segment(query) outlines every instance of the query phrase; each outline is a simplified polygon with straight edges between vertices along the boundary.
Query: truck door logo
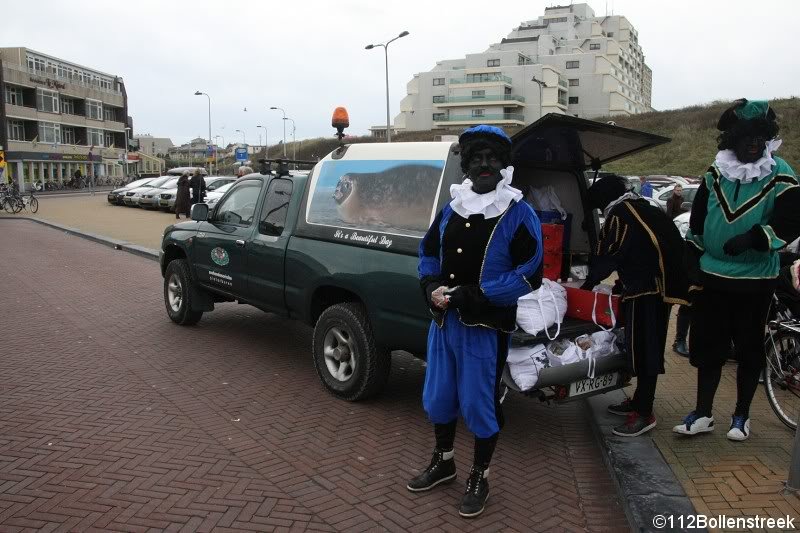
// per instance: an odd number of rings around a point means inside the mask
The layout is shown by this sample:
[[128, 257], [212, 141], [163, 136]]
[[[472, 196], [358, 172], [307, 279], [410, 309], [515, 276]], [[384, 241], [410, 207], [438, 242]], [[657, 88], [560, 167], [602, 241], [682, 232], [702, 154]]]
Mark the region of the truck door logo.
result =
[[214, 263], [220, 266], [227, 266], [230, 261], [229, 255], [227, 251], [220, 247], [216, 247], [211, 250], [211, 258]]

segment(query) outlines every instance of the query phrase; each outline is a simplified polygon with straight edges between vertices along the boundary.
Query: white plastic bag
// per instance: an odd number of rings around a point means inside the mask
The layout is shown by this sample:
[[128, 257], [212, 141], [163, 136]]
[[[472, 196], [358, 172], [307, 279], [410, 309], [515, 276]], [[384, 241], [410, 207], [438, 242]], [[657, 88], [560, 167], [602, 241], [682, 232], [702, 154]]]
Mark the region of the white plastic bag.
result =
[[582, 359], [582, 350], [573, 342], [565, 339], [561, 339], [549, 343], [547, 347], [547, 355], [550, 366], [555, 367], [561, 366], [578, 362]]
[[[541, 287], [522, 297], [518, 300], [517, 315], [517, 324], [526, 332], [532, 335], [537, 335], [544, 330], [549, 340], [554, 340], [560, 332], [560, 327], [567, 309], [567, 296], [566, 289], [557, 283], [547, 279], [543, 279]], [[547, 329], [554, 325], [558, 326], [555, 335], [551, 336]]]
[[538, 381], [541, 370], [550, 367], [545, 346], [541, 344], [530, 347], [516, 348], [510, 348], [509, 351], [507, 361], [512, 378], [517, 385], [524, 391], [533, 388]]
[[567, 213], [562, 206], [559, 198], [551, 184], [547, 186], [538, 188], [532, 187], [529, 190], [526, 199], [536, 210], [545, 211], [556, 211], [560, 213], [562, 220], [567, 219]]

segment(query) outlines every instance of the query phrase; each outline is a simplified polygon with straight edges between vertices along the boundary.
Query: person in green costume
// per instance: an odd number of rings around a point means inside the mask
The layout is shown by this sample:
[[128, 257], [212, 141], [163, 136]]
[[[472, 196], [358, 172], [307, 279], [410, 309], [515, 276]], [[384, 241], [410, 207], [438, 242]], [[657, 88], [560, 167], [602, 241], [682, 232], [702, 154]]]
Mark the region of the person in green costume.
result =
[[712, 406], [723, 368], [733, 342], [737, 369], [737, 401], [727, 436], [732, 441], [745, 441], [750, 435], [749, 409], [766, 359], [763, 339], [768, 314], [780, 266], [777, 252], [800, 235], [800, 188], [793, 169], [782, 159], [774, 155], [781, 143], [777, 136], [779, 130], [775, 113], [766, 101], [751, 101], [740, 99], [724, 112], [716, 127], [722, 132], [718, 139], [719, 153], [704, 176], [693, 203], [687, 240], [699, 261], [698, 282], [692, 308], [690, 343], [690, 363], [698, 369], [696, 408], [673, 431], [687, 436], [714, 430]]

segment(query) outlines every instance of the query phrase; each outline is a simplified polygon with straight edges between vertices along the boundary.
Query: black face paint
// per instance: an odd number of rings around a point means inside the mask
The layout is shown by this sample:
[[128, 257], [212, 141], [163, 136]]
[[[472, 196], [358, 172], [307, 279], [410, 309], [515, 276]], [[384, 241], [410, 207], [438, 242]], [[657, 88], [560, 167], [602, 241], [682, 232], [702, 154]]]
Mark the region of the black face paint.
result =
[[752, 136], [747, 135], [740, 138], [735, 145], [734, 152], [738, 160], [742, 163], [752, 163], [761, 158], [764, 154], [766, 141], [767, 139], [763, 136], [760, 135]]
[[468, 176], [472, 182], [472, 190], [478, 194], [485, 194], [496, 189], [497, 185], [502, 179], [500, 171], [503, 167], [502, 163], [490, 148], [486, 148], [473, 153], [469, 161], [468, 172]]

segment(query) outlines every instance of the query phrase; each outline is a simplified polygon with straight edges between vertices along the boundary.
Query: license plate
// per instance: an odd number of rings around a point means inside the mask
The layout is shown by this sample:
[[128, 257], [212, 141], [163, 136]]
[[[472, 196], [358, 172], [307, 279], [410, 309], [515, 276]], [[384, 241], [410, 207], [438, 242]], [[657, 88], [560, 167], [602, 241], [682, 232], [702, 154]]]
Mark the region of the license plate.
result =
[[587, 378], [571, 383], [569, 391], [569, 397], [580, 396], [615, 387], [620, 379], [620, 373], [615, 372], [613, 373], [605, 374], [591, 378]]
[[166, 200], [160, 200], [160, 202], [159, 202], [161, 206], [168, 206], [169, 204], [170, 203]]

